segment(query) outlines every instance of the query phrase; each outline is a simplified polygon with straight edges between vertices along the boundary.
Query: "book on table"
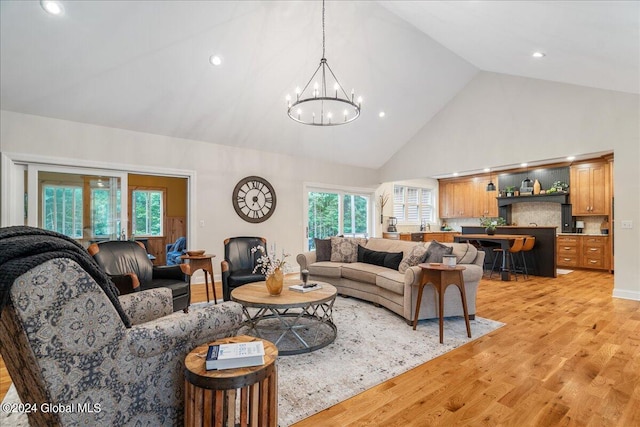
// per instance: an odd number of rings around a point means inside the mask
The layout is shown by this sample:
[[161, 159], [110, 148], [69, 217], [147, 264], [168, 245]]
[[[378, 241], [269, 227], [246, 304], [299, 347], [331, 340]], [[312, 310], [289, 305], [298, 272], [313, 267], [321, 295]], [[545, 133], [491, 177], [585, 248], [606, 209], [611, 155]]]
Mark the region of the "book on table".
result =
[[304, 293], [320, 289], [322, 288], [322, 286], [316, 283], [312, 284], [308, 284], [306, 287], [302, 284], [289, 286], [289, 290], [293, 291], [298, 292]]
[[230, 369], [244, 367], [258, 366], [264, 364], [264, 346], [262, 341], [246, 342], [210, 345], [208, 350], [205, 364], [206, 370], [213, 370]]

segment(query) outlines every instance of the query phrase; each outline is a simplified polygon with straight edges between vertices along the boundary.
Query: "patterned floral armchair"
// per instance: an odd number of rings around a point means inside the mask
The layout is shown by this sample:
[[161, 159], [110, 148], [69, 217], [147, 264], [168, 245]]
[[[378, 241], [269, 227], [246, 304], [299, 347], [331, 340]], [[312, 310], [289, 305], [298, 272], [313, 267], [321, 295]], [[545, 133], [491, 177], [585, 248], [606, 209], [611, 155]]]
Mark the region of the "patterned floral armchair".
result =
[[31, 425], [77, 425], [160, 426], [183, 425], [183, 364], [186, 354], [198, 345], [235, 334], [241, 322], [241, 305], [231, 302], [194, 308], [188, 313], [173, 312], [171, 289], [159, 288], [120, 296], [119, 300], [132, 325], [127, 329], [113, 304], [91, 276], [74, 261], [66, 258], [55, 258], [30, 269], [15, 280], [10, 290], [10, 303], [3, 308], [0, 318], [0, 351], [22, 402], [64, 405], [72, 411], [47, 412], [39, 411], [28, 414]]

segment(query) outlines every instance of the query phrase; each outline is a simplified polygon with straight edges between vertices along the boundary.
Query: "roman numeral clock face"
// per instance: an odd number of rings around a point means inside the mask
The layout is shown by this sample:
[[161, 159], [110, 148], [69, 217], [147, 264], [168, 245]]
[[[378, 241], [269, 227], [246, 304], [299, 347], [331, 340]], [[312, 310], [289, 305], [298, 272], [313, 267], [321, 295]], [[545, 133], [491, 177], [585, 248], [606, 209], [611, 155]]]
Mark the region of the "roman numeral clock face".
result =
[[240, 217], [246, 221], [253, 223], [258, 223], [267, 220], [274, 212], [276, 205], [276, 194], [271, 184], [263, 178], [255, 176], [249, 176], [239, 181], [235, 187], [233, 193], [233, 205], [236, 212]]

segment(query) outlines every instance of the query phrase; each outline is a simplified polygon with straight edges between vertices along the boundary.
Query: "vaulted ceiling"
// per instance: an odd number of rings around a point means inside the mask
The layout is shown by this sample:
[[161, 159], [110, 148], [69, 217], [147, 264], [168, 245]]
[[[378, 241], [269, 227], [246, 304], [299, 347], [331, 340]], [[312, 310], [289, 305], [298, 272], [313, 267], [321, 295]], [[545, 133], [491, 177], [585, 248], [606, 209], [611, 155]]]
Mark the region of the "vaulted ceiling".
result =
[[[374, 168], [380, 167], [482, 70], [631, 93], [640, 93], [640, 3], [603, 1], [509, 2], [479, 1], [458, 2], [436, 1], [331, 1], [326, 4], [326, 57], [343, 85], [363, 97], [362, 117], [350, 124], [325, 129], [298, 124], [287, 117], [285, 95], [307, 82], [318, 64], [322, 54], [321, 1], [63, 1], [64, 15], [48, 16], [37, 1], [0, 1], [0, 107], [6, 110], [194, 140], [285, 153]], [[222, 65], [214, 68], [208, 61], [211, 55], [221, 55]], [[531, 58], [534, 51], [547, 53], [543, 59]]]

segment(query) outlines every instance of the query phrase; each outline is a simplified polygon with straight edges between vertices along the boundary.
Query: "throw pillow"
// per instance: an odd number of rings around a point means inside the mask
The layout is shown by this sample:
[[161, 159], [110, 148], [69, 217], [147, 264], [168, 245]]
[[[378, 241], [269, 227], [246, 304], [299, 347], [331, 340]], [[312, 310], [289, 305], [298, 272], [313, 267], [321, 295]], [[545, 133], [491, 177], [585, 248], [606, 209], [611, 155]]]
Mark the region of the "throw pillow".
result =
[[437, 240], [432, 240], [427, 250], [426, 257], [424, 262], [431, 263], [441, 263], [443, 260], [443, 255], [449, 255], [453, 252], [453, 248], [436, 241]]
[[316, 262], [327, 261], [331, 260], [331, 239], [318, 239], [314, 239], [316, 251]]
[[390, 269], [397, 270], [402, 258], [403, 253], [401, 252], [394, 253], [379, 251], [375, 251], [365, 248], [358, 244], [358, 256], [357, 261], [374, 265], [382, 266]]
[[399, 266], [403, 258], [403, 252], [400, 252], [396, 253], [389, 253], [385, 256], [384, 265], [382, 266], [395, 270], [399, 270]]
[[350, 263], [357, 262], [357, 257], [358, 253], [357, 251], [358, 243], [355, 239], [351, 238], [337, 237], [331, 237], [331, 256], [330, 261], [335, 262], [339, 262]]
[[427, 248], [422, 244], [416, 244], [408, 255], [403, 258], [399, 264], [398, 271], [403, 274], [404, 274], [409, 267], [416, 266], [422, 262], [427, 252]]

